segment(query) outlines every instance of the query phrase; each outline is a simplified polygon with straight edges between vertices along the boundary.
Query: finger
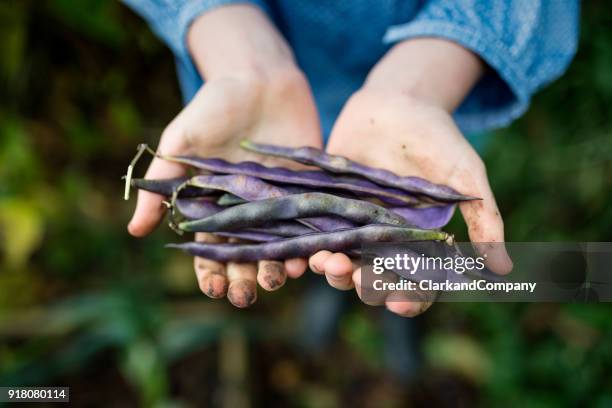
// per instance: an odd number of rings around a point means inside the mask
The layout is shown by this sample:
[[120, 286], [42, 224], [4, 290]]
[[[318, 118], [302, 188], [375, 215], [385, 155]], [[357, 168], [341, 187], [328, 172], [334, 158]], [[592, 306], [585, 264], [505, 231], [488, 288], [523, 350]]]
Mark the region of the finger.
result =
[[[228, 262], [226, 267], [229, 284], [227, 295], [230, 302], [235, 306], [241, 308], [245, 308], [253, 304], [257, 298], [257, 265], [254, 263], [242, 263]], [[228, 241], [235, 244], [241, 241], [234, 239]]]
[[[199, 287], [203, 293], [212, 298], [220, 298], [225, 296], [228, 288], [228, 282], [225, 264], [212, 260], [199, 257], [194, 257], [194, 265]], [[196, 242], [213, 243], [221, 243], [226, 241], [224, 239], [215, 235], [206, 233], [196, 233], [195, 238]]]
[[235, 306], [241, 308], [245, 308], [253, 304], [257, 298], [257, 265], [252, 263], [239, 263], [229, 262], [226, 267], [229, 283], [227, 295], [230, 302]]
[[383, 305], [385, 301], [386, 292], [382, 291], [377, 291], [370, 287], [364, 284], [362, 277], [362, 272], [361, 268], [356, 268], [352, 275], [353, 283], [357, 294], [361, 301], [366, 304], [372, 306], [376, 306]]
[[308, 261], [303, 258], [293, 258], [284, 261], [284, 266], [288, 277], [294, 279], [300, 277], [306, 270], [308, 266]]
[[264, 290], [271, 291], [277, 290], [285, 284], [287, 276], [287, 273], [283, 262], [279, 261], [263, 260], [259, 260], [257, 268], [257, 281]]
[[405, 294], [399, 291], [391, 292], [385, 301], [386, 308], [393, 313], [403, 317], [414, 317], [426, 311], [431, 306], [433, 302], [428, 300], [424, 301], [417, 301], [409, 299]]
[[[137, 237], [141, 237], [148, 234], [155, 229], [162, 219], [166, 210], [162, 203], [164, 199], [163, 196], [146, 191], [140, 190], [138, 196], [136, 207], [132, 218], [128, 225], [128, 230], [130, 234]], [[185, 169], [181, 164], [174, 163], [155, 157], [153, 160], [146, 173], [145, 178], [154, 179], [161, 179], [178, 177], [185, 174]], [[161, 139], [158, 151], [162, 153], [171, 155], [180, 154], [187, 148], [182, 134], [175, 130], [170, 125], [164, 132]]]
[[324, 264], [327, 259], [332, 255], [332, 252], [325, 250], [318, 252], [309, 258], [309, 266], [312, 271], [317, 274], [324, 274]]
[[491, 271], [503, 275], [508, 273], [512, 270], [513, 264], [506, 250], [504, 242], [504, 223], [489, 184], [485, 170], [477, 173], [471, 173], [469, 177], [463, 177], [464, 182], [459, 191], [482, 198], [482, 200], [463, 202], [459, 206], [468, 228], [468, 233], [476, 251], [485, 258], [485, 264]]
[[354, 286], [352, 279], [353, 268], [353, 264], [350, 258], [346, 255], [342, 253], [334, 253], [328, 257], [323, 264], [323, 270], [329, 284], [333, 287], [340, 290], [348, 290], [353, 288]]

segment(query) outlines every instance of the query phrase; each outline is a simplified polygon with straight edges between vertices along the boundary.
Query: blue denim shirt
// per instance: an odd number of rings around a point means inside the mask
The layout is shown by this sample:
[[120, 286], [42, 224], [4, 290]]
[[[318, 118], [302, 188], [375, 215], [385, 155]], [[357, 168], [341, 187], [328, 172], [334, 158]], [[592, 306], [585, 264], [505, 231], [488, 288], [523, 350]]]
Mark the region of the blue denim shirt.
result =
[[177, 70], [185, 102], [189, 101], [203, 83], [188, 53], [185, 38], [190, 23], [202, 13], [225, 4], [252, 3], [267, 13], [284, 35], [294, 51], [298, 63], [310, 81], [320, 114], [324, 135], [328, 135], [334, 121], [348, 97], [361, 86], [368, 72], [394, 43], [416, 37], [440, 37], [456, 42], [478, 54], [491, 67], [453, 115], [463, 132], [478, 132], [507, 125], [526, 111], [532, 95], [539, 89], [558, 77], [565, 71], [576, 51], [578, 31], [579, 9], [578, 0], [457, 0], [352, 0], [348, 1], [306, 0], [123, 0], [147, 20], [156, 34], [170, 47], [176, 57]]

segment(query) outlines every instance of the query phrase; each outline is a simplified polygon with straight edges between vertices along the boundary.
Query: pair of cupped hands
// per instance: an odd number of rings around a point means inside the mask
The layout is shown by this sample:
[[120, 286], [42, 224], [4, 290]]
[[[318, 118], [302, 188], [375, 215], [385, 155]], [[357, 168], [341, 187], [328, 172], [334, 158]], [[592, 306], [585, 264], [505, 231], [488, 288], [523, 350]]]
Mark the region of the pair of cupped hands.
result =
[[[471, 240], [477, 247], [479, 243], [504, 242], [503, 223], [490, 187], [483, 162], [455, 125], [451, 113], [481, 74], [483, 68], [477, 57], [454, 43], [435, 39], [417, 39], [396, 45], [371, 71], [363, 86], [348, 99], [332, 129], [326, 149], [329, 153], [344, 156], [372, 167], [384, 168], [400, 175], [419, 176], [436, 183], [448, 185], [463, 194], [483, 199], [459, 204]], [[157, 151], [167, 155], [196, 155], [222, 158], [234, 162], [250, 160], [273, 166], [297, 167], [295, 163], [256, 155], [239, 148], [240, 141], [247, 138], [256, 142], [298, 147], [303, 146], [323, 147], [318, 115], [308, 82], [296, 64], [284, 40], [262, 13], [250, 6], [230, 6], [205, 14], [192, 25], [188, 37], [190, 52], [206, 82], [191, 101], [163, 131]], [[223, 263], [196, 257], [193, 263], [201, 292], [212, 298], [226, 297], [236, 307], [246, 307], [256, 302], [258, 285], [266, 291], [278, 290], [288, 278], [299, 278], [309, 267], [313, 272], [324, 275], [330, 285], [340, 290], [354, 289], [363, 300], [359, 267], [347, 255], [323, 250], [306, 259], [288, 259], [284, 261], [260, 261], [256, 263]], [[165, 215], [164, 197], [140, 190], [136, 208], [128, 229], [133, 236], [142, 237], [153, 231]], [[397, 292], [368, 304], [383, 304], [391, 311], [403, 316], [415, 316], [428, 308], [432, 303], [409, 300]], [[155, 158], [146, 173], [147, 178], [158, 179], [185, 175], [186, 169], [181, 165]], [[512, 269], [512, 263], [502, 245], [487, 255], [487, 268], [503, 275]], [[196, 233], [195, 240], [203, 242], [227, 242], [224, 238], [205, 233]], [[222, 44], [213, 38], [222, 38], [231, 44]], [[219, 30], [234, 30], [220, 37]], [[232, 40], [239, 45], [239, 49], [231, 49]]]

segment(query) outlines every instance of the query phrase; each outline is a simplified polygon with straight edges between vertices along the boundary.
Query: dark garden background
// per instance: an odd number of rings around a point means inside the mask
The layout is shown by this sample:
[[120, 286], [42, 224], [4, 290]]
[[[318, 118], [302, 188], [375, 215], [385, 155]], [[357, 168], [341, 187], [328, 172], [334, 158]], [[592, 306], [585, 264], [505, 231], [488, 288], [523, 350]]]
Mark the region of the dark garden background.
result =
[[[365, 406], [480, 404], [539, 406], [579, 405], [612, 406], [612, 306], [604, 304], [437, 304], [418, 320], [423, 329], [424, 369], [416, 383], [403, 384], [387, 372], [382, 364], [383, 340], [378, 311], [354, 301], [340, 322], [336, 340], [314, 356], [302, 353], [293, 343], [299, 297], [310, 279], [291, 281], [279, 292], [261, 294], [255, 307], [240, 312], [225, 301], [212, 301], [199, 292], [189, 256], [162, 247], [177, 238], [165, 227], [142, 241], [128, 236], [125, 228], [135, 201], [123, 202], [121, 178], [140, 141], [155, 145], [161, 130], [182, 107], [171, 55], [138, 16], [116, 1], [0, 1], [0, 385], [70, 385], [72, 402], [90, 406], [149, 406], [173, 403], [182, 406], [282, 403], [297, 406], [339, 406], [342, 401]], [[612, 11], [605, 1], [584, 2], [579, 53], [566, 76], [536, 97], [529, 113], [510, 128], [495, 133], [483, 155], [505, 220], [507, 239], [514, 241], [612, 241]], [[447, 230], [465, 240], [464, 225], [457, 215]], [[144, 159], [135, 174], [144, 173]]]

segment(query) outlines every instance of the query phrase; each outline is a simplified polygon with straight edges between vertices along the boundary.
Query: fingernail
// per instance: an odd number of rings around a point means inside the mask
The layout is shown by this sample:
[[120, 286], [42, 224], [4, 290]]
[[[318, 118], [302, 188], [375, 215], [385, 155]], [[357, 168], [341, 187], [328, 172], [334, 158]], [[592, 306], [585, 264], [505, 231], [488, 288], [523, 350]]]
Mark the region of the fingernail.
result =
[[221, 298], [225, 296], [227, 289], [227, 280], [224, 276], [213, 274], [205, 279], [204, 284], [203, 292], [208, 296], [215, 299]]

